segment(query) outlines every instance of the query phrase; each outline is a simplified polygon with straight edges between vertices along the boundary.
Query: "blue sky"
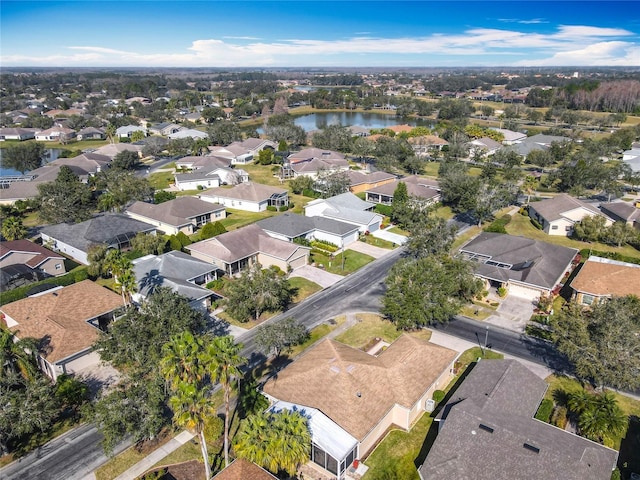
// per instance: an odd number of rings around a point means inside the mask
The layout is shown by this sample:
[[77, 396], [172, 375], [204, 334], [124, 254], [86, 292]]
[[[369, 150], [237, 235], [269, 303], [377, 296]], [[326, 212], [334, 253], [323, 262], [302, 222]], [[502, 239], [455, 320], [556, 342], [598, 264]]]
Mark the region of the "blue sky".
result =
[[441, 2], [411, 1], [321, 1], [162, 1], [48, 1], [0, 0], [0, 66], [177, 67], [418, 66], [640, 66], [640, 1], [551, 1], [521, 2], [445, 1]]

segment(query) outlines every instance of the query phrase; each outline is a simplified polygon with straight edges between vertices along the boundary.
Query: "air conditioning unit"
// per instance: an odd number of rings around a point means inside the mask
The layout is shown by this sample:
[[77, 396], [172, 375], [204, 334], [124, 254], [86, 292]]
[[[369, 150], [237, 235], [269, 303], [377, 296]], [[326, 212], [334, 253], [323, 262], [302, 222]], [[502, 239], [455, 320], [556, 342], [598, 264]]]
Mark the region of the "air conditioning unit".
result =
[[434, 411], [436, 404], [436, 402], [432, 399], [427, 399], [425, 402], [425, 408], [424, 406], [425, 411], [430, 413]]

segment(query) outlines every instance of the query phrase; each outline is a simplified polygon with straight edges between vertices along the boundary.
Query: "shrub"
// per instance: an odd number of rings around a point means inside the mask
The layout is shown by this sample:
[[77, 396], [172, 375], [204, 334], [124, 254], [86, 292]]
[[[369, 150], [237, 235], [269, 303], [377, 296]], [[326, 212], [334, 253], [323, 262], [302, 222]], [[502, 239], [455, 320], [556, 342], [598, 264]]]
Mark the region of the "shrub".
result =
[[506, 296], [508, 292], [507, 288], [503, 287], [499, 287], [497, 291], [498, 295], [502, 298], [506, 297]]
[[590, 255], [593, 255], [614, 260], [625, 262], [627, 263], [640, 264], [640, 259], [638, 258], [626, 256], [616, 252], [608, 252], [596, 251], [588, 249], [583, 249], [579, 251], [581, 258], [586, 260]]
[[289, 208], [289, 206], [285, 205], [281, 206], [280, 206], [278, 210], [281, 212], [287, 211]]
[[269, 211], [273, 211], [273, 212], [277, 211], [277, 208], [274, 206], [269, 205], [268, 207], [267, 205], [267, 210]]
[[554, 404], [552, 400], [548, 399], [544, 399], [541, 403], [535, 416], [535, 418], [549, 424], [554, 407]]
[[392, 214], [393, 210], [391, 206], [379, 204], [375, 206], [374, 210], [375, 212], [385, 216], [390, 217]]
[[541, 224], [536, 220], [532, 218], [530, 218], [530, 221], [532, 225], [536, 228], [540, 230], [543, 230], [543, 228]]
[[567, 408], [559, 406], [554, 409], [553, 414], [551, 418], [551, 424], [552, 424], [562, 429], [566, 428], [567, 420]]
[[[88, 278], [86, 267], [80, 267], [79, 269], [61, 276], [50, 278], [19, 287], [11, 290], [0, 292], [0, 305], [2, 305], [26, 298], [29, 291], [36, 286], [43, 285], [62, 286], [67, 286]], [[77, 277], [81, 280], [76, 280]]]
[[529, 216], [528, 208], [524, 206], [519, 209], [519, 214], [525, 216]]
[[207, 283], [205, 286], [208, 289], [212, 289], [218, 291], [222, 291], [224, 287], [224, 280], [220, 279], [218, 279]]
[[444, 391], [440, 390], [435, 390], [433, 393], [432, 397], [433, 399], [436, 403], [440, 403], [444, 399], [446, 395]]
[[74, 282], [76, 283], [80, 282], [89, 278], [88, 272], [86, 268], [82, 268], [77, 270], [73, 272], [74, 278]]
[[204, 424], [204, 430], [205, 440], [208, 444], [213, 445], [221, 436], [223, 432], [224, 424], [222, 419], [216, 415], [211, 415], [206, 418]]
[[183, 232], [178, 232], [178, 235], [177, 233], [176, 238], [180, 241], [181, 245], [182, 246], [186, 246], [191, 244], [192, 242], [188, 236]]
[[501, 217], [495, 220], [488, 226], [483, 231], [489, 232], [505, 234], [507, 233], [505, 226], [510, 223], [512, 217], [508, 214], [506, 214]]

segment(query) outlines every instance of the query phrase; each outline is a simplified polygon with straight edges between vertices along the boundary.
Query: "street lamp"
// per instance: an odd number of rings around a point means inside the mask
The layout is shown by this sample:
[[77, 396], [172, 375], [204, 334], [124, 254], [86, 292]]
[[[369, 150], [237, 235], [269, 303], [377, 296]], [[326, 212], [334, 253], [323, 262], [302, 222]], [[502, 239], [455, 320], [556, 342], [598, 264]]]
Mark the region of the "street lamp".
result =
[[[484, 345], [485, 350], [487, 347], [488, 341], [489, 327], [487, 324], [486, 329], [485, 340]], [[484, 356], [484, 351], [483, 354]]]

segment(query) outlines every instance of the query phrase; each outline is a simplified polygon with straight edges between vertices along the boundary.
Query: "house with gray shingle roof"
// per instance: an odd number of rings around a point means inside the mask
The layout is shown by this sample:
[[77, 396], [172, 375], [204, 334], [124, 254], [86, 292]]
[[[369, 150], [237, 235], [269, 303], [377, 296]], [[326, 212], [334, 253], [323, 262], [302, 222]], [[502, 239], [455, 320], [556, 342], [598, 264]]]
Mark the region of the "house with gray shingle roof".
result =
[[296, 239], [304, 239], [309, 241], [316, 240], [325, 241], [343, 248], [358, 240], [359, 234], [358, 226], [348, 223], [324, 217], [309, 217], [288, 212], [283, 214], [267, 218], [255, 223], [272, 237], [292, 242]]
[[76, 137], [78, 141], [88, 140], [95, 139], [105, 139], [106, 135], [105, 130], [101, 128], [90, 127], [86, 127], [77, 132], [77, 136]]
[[219, 187], [209, 189], [198, 195], [199, 198], [207, 202], [218, 203], [228, 208], [256, 212], [266, 211], [268, 206], [278, 207], [287, 206], [289, 203], [288, 190], [281, 188], [252, 182], [248, 182], [230, 187]]
[[459, 255], [476, 263], [474, 270], [476, 276], [495, 286], [503, 286], [509, 288], [509, 293], [533, 299], [538, 298], [541, 293], [548, 294], [555, 288], [572, 268], [572, 263], [578, 252], [577, 249], [565, 247], [518, 236], [486, 232], [482, 232], [476, 237], [461, 247], [459, 251]]
[[135, 202], [124, 212], [130, 217], [154, 226], [158, 230], [168, 235], [175, 235], [180, 232], [190, 235], [194, 233], [197, 228], [209, 223], [224, 219], [226, 215], [224, 206], [217, 204], [203, 201], [194, 197], [184, 196], [159, 204], [153, 204], [139, 201]]
[[624, 221], [627, 225], [632, 226], [637, 229], [640, 229], [640, 209], [632, 203], [624, 201], [617, 201], [615, 202], [602, 203], [600, 206], [601, 211], [610, 218], [615, 221]]
[[115, 134], [120, 138], [130, 138], [134, 132], [142, 132], [146, 137], [147, 133], [146, 128], [138, 125], [128, 125], [122, 126], [117, 128]]
[[379, 229], [383, 219], [382, 215], [373, 212], [374, 204], [362, 200], [352, 193], [348, 192], [336, 196], [325, 199], [317, 199], [310, 202], [304, 206], [305, 216], [312, 217], [319, 216], [336, 220], [356, 225], [361, 233], [372, 232]]
[[222, 185], [237, 185], [241, 183], [245, 183], [249, 181], [249, 174], [243, 169], [224, 167], [217, 167], [212, 167], [195, 169], [188, 173], [178, 173], [174, 174], [174, 179], [176, 188], [182, 191], [188, 190], [217, 188]]
[[204, 156], [186, 156], [176, 161], [176, 168], [179, 169], [195, 170], [202, 169], [207, 169], [224, 167], [228, 167], [232, 164], [229, 158], [213, 155], [206, 155]]
[[544, 232], [550, 235], [557, 235], [570, 236], [573, 232], [574, 225], [587, 216], [600, 216], [605, 218], [605, 225], [610, 226], [614, 221], [595, 207], [571, 196], [563, 193], [552, 198], [535, 202], [529, 203], [529, 216], [539, 222]]
[[617, 462], [618, 452], [587, 439], [538, 420], [534, 416], [548, 387], [547, 383], [516, 360], [485, 360], [477, 363], [437, 416], [438, 432], [424, 462], [418, 469], [421, 480], [462, 479], [485, 480], [505, 479], [534, 480], [560, 479], [567, 480], [609, 480]]
[[217, 268], [211, 264], [179, 251], [172, 251], [161, 255], [149, 255], [133, 260], [133, 267], [138, 289], [132, 296], [134, 301], [138, 303], [153, 294], [159, 288], [169, 288], [173, 291], [186, 297], [194, 309], [205, 311], [210, 307], [212, 297], [216, 297], [215, 293], [203, 286], [209, 282], [217, 279]]
[[264, 268], [276, 266], [285, 272], [298, 268], [307, 264], [310, 250], [309, 248], [272, 237], [256, 225], [252, 224], [185, 247], [194, 257], [213, 264], [228, 275], [235, 275], [248, 268], [257, 262]]
[[563, 143], [572, 141], [568, 137], [538, 134], [526, 138], [514, 144], [507, 147], [507, 150], [514, 151], [520, 155], [526, 157], [531, 151], [538, 150], [542, 150], [544, 151], [549, 149], [552, 143]]
[[392, 204], [394, 193], [400, 182], [402, 182], [406, 185], [408, 195], [415, 201], [425, 205], [433, 204], [439, 201], [441, 197], [439, 183], [435, 180], [412, 175], [408, 177], [397, 179], [395, 181], [374, 187], [366, 190], [366, 200], [373, 203], [388, 205]]
[[93, 245], [104, 245], [110, 248], [125, 249], [130, 248], [131, 240], [139, 233], [155, 233], [156, 227], [121, 214], [105, 213], [94, 217], [86, 221], [75, 224], [64, 223], [42, 227], [41, 234], [43, 244], [52, 246], [53, 250], [61, 252], [71, 257], [82, 264], [89, 265], [87, 255], [89, 248]]
[[58, 276], [66, 273], [64, 261], [64, 257], [51, 251], [40, 245], [25, 239], [0, 242], [0, 268], [18, 264], [25, 265], [32, 269], [36, 269], [43, 272], [49, 276]]

